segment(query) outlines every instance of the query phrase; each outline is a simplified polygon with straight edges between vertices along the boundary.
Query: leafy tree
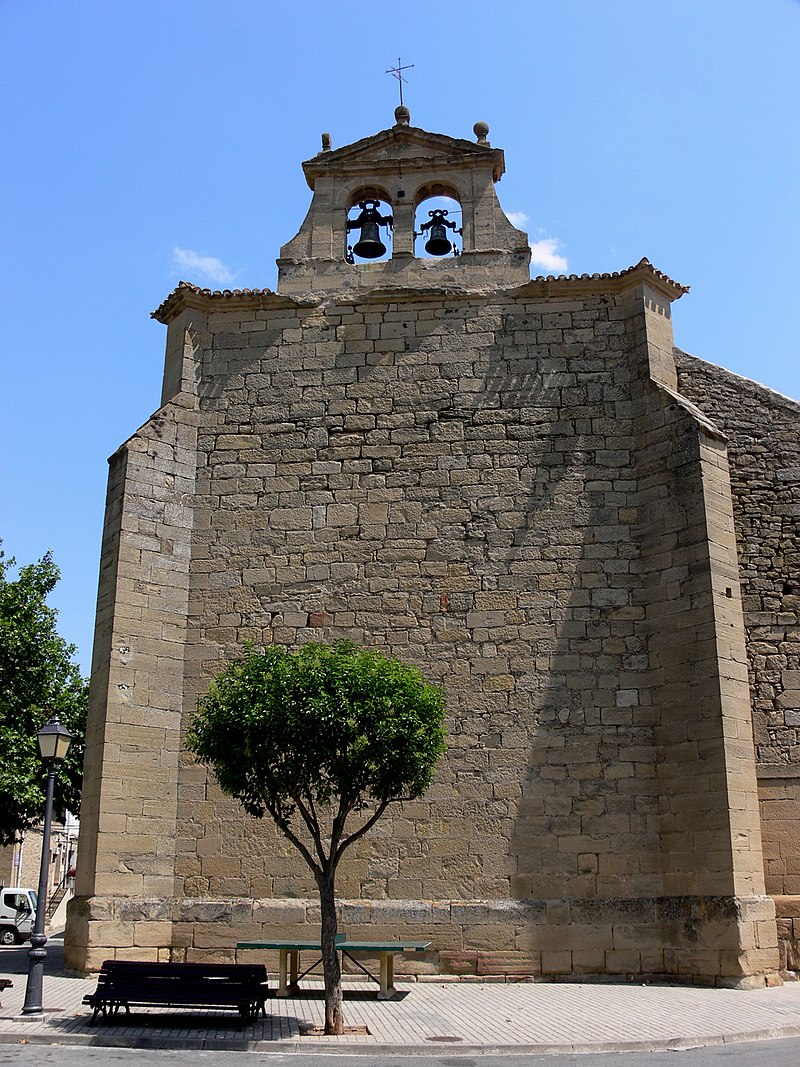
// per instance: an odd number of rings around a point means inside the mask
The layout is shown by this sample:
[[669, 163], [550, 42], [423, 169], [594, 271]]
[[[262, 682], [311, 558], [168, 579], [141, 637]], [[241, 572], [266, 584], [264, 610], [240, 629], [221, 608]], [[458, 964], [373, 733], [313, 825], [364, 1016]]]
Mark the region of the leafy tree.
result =
[[36, 733], [55, 712], [74, 737], [67, 759], [57, 767], [55, 783], [55, 810], [79, 812], [88, 687], [72, 659], [76, 647], [67, 644], [56, 632], [57, 611], [46, 604], [46, 599], [59, 580], [60, 574], [49, 552], [38, 562], [20, 568], [16, 580], [9, 578], [16, 561], [0, 552], [0, 844], [10, 844], [19, 834], [42, 820], [45, 803], [45, 768], [39, 756]]
[[[198, 702], [198, 712], [188, 733], [188, 745], [203, 762], [211, 764], [223, 791], [237, 798], [249, 814], [260, 819], [267, 812], [311, 868], [320, 894], [325, 995], [325, 1034], [343, 1033], [341, 977], [336, 941], [335, 873], [345, 851], [375, 824], [390, 803], [417, 798], [428, 788], [445, 746], [443, 691], [425, 682], [419, 670], [346, 642], [330, 644], [307, 644], [295, 652], [274, 645], [259, 653], [250, 646], [215, 679], [208, 694]], [[345, 827], [353, 816], [358, 824]]]

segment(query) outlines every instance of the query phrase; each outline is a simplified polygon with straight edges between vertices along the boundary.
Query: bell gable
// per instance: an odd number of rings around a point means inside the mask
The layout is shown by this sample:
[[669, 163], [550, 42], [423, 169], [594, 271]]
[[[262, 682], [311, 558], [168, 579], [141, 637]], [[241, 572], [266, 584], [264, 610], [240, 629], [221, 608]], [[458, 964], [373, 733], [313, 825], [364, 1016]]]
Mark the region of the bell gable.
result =
[[[512, 225], [500, 206], [494, 188], [505, 170], [503, 151], [490, 145], [486, 123], [475, 123], [476, 143], [411, 126], [408, 109], [401, 106], [395, 111], [396, 123], [391, 128], [337, 149], [331, 148], [329, 135], [323, 135], [323, 150], [302, 165], [313, 195], [308, 214], [296, 236], [280, 249], [278, 292], [286, 293], [364, 290], [390, 286], [478, 288], [521, 285], [529, 279], [530, 250], [526, 234]], [[417, 255], [415, 241], [430, 227], [429, 216], [437, 226], [437, 238], [425, 241], [427, 256]], [[460, 226], [441, 212], [441, 196], [456, 202]], [[437, 216], [426, 210], [418, 221], [419, 206], [431, 199]], [[375, 219], [385, 219], [386, 237], [376, 231]], [[359, 207], [361, 216], [349, 217], [352, 208]], [[363, 205], [370, 202], [377, 204], [371, 214]], [[361, 233], [351, 233], [361, 218]]]

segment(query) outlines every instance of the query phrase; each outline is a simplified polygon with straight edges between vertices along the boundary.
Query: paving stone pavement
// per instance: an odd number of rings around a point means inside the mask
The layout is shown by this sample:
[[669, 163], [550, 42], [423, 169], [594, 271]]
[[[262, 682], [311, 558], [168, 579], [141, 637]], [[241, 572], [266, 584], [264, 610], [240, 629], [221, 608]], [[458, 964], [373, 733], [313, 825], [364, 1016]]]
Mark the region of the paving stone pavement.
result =
[[95, 989], [96, 980], [66, 977], [61, 973], [62, 946], [57, 938], [48, 943], [49, 955], [44, 984], [44, 1021], [26, 1022], [19, 1014], [24, 998], [27, 967], [27, 948], [0, 949], [0, 976], [10, 977], [15, 986], [2, 992], [0, 1043], [61, 1043], [131, 1047], [192, 1048], [258, 1051], [330, 1051], [332, 1047], [351, 1052], [468, 1051], [561, 1052], [677, 1049], [730, 1042], [800, 1036], [800, 983], [748, 991], [679, 986], [471, 982], [397, 982], [400, 995], [393, 1001], [378, 1001], [373, 991], [362, 982], [346, 982], [345, 1003], [346, 1025], [368, 1031], [331, 1039], [303, 1035], [308, 1026], [321, 1026], [324, 1017], [321, 985], [311, 986], [301, 996], [267, 1000], [267, 1018], [245, 1026], [231, 1013], [137, 1010], [128, 1023], [88, 1025], [92, 1013], [82, 1003], [83, 995]]

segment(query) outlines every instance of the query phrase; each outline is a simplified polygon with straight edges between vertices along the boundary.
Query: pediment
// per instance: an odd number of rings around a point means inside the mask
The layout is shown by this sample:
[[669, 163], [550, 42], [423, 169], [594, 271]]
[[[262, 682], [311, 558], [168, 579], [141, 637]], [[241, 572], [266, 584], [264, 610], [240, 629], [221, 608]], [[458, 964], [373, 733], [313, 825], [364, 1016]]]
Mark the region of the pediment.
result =
[[491, 166], [494, 181], [498, 181], [504, 171], [504, 159], [502, 150], [494, 148], [487, 142], [477, 143], [405, 125], [396, 126], [337, 149], [324, 150], [302, 164], [309, 185], [313, 190], [316, 177], [327, 173], [345, 175], [370, 171], [377, 173], [401, 163], [411, 167], [417, 159], [420, 169], [471, 167], [478, 165]]

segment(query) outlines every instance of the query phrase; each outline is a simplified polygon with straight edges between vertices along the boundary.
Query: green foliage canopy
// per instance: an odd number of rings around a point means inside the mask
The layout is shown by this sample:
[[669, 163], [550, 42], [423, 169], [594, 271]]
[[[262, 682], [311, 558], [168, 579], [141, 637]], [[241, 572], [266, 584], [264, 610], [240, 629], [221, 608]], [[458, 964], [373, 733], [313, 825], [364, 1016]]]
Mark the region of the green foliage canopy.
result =
[[[207, 696], [201, 699], [187, 742], [203, 761], [211, 763], [223, 791], [238, 798], [248, 813], [259, 818], [268, 811], [280, 829], [298, 846], [313, 869], [336, 863], [347, 845], [369, 827], [390, 801], [418, 798], [428, 787], [445, 746], [443, 691], [425, 682], [419, 670], [373, 651], [360, 649], [348, 642], [307, 645], [294, 652], [276, 644], [259, 653], [251, 647], [216, 678]], [[314, 838], [330, 836], [331, 852], [317, 863], [295, 837], [293, 822], [298, 811]], [[358, 832], [343, 840], [344, 819], [372, 805], [378, 810]], [[328, 806], [337, 808], [332, 826], [323, 830], [319, 810]]]
[[38, 562], [20, 568], [15, 581], [10, 576], [16, 561], [0, 552], [0, 844], [9, 844], [17, 834], [42, 821], [45, 802], [45, 768], [39, 756], [36, 733], [55, 712], [74, 737], [67, 759], [57, 766], [55, 789], [55, 810], [79, 813], [88, 688], [72, 658], [76, 649], [60, 637], [56, 630], [57, 611], [46, 604], [46, 599], [59, 580], [59, 571], [49, 552]]

